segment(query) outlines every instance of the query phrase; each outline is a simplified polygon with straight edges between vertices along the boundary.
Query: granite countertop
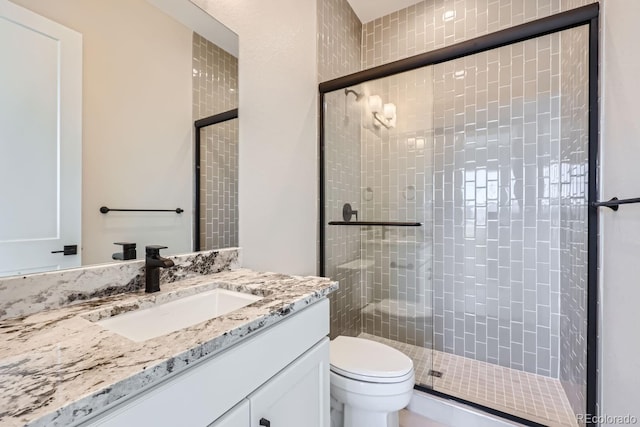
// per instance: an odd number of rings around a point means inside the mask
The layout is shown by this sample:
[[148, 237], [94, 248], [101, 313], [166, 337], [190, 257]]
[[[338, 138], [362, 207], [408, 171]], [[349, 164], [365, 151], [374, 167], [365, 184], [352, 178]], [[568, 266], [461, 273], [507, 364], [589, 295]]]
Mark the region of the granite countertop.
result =
[[[260, 273], [245, 269], [237, 269], [163, 284], [161, 293], [149, 294], [140, 291], [87, 301], [79, 304], [36, 313], [28, 316], [0, 321], [0, 426], [62, 426], [75, 422], [201, 359], [237, 343], [252, 333], [263, 329], [325, 297], [339, 286], [326, 278], [290, 276], [272, 273]], [[141, 342], [134, 342], [102, 327], [93, 322], [105, 316], [170, 299], [176, 295], [184, 296], [217, 287], [260, 295], [262, 299], [248, 306], [224, 315], [166, 335]]]

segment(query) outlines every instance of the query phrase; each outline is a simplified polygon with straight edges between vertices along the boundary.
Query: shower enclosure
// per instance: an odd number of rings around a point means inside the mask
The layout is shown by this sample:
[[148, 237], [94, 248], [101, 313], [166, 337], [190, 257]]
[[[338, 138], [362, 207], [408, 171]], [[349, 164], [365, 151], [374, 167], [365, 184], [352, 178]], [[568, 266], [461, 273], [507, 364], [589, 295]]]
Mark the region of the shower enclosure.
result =
[[321, 274], [340, 282], [340, 289], [332, 298], [331, 334], [358, 336], [382, 342], [402, 351], [414, 360], [417, 389], [452, 397], [531, 425], [586, 425], [579, 414], [595, 413], [595, 351], [594, 344], [595, 264], [595, 212], [588, 207], [595, 198], [595, 167], [597, 123], [597, 5], [591, 5], [453, 46], [321, 84]]

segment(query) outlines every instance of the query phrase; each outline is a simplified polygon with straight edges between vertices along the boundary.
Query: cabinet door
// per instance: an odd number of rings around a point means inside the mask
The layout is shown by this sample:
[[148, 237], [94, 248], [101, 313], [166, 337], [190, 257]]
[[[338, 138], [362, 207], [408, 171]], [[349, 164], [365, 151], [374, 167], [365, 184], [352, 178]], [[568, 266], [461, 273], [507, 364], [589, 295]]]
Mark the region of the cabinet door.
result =
[[245, 399], [217, 420], [207, 427], [244, 427], [249, 426], [250, 418], [250, 408], [249, 401]]
[[325, 338], [261, 387], [249, 397], [251, 408], [251, 427], [267, 426], [272, 427], [329, 427], [329, 338]]

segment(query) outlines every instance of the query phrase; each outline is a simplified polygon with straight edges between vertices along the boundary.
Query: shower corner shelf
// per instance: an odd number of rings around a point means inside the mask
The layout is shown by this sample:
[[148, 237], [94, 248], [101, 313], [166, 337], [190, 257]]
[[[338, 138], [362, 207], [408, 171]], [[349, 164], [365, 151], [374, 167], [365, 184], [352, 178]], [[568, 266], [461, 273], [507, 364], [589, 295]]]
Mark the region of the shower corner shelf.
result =
[[355, 260], [336, 266], [337, 269], [357, 271], [355, 270], [364, 270], [374, 266], [374, 260], [355, 259]]
[[378, 244], [387, 245], [414, 245], [419, 248], [426, 248], [428, 243], [424, 241], [412, 240], [403, 240], [388, 238], [383, 239], [377, 238], [370, 238], [368, 239], [363, 239], [361, 243], [368, 245], [380, 245]]

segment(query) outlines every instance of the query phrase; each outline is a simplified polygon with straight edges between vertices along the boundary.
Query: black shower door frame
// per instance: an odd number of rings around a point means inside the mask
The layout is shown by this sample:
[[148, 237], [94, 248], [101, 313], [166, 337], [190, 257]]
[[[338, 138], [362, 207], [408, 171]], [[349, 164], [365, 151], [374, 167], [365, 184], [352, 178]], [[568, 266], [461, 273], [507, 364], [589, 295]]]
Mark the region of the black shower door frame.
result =
[[[598, 283], [597, 279], [598, 265], [598, 199], [599, 103], [598, 89], [599, 75], [599, 3], [593, 3], [588, 5], [492, 33], [439, 49], [403, 59], [324, 82], [319, 84], [319, 192], [320, 196], [319, 211], [319, 273], [322, 277], [325, 272], [325, 214], [324, 210], [325, 196], [325, 134], [324, 130], [325, 120], [325, 94], [377, 79], [460, 58], [531, 39], [585, 25], [589, 28], [589, 101], [588, 151], [589, 155], [588, 168], [588, 280], [587, 313], [587, 377], [585, 414], [597, 417], [597, 319]], [[533, 426], [541, 426], [539, 424], [513, 416], [421, 386], [416, 385], [416, 389], [462, 402], [506, 418]], [[595, 426], [595, 423], [589, 422], [587, 426]]]

